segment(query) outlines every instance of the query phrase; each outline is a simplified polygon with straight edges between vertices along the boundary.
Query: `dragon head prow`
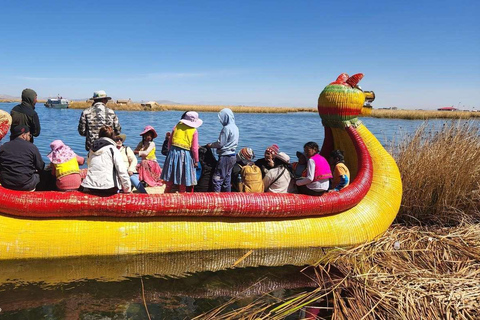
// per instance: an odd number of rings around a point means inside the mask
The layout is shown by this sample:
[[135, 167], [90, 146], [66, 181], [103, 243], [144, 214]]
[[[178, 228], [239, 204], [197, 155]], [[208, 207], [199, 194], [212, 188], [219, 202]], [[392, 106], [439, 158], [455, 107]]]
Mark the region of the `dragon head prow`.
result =
[[358, 85], [364, 76], [361, 72], [350, 76], [344, 72], [338, 76], [336, 80], [324, 88], [319, 97], [318, 102], [318, 111], [324, 123], [328, 125], [340, 125], [345, 122], [350, 122], [356, 119], [362, 112], [365, 102], [366, 95]]

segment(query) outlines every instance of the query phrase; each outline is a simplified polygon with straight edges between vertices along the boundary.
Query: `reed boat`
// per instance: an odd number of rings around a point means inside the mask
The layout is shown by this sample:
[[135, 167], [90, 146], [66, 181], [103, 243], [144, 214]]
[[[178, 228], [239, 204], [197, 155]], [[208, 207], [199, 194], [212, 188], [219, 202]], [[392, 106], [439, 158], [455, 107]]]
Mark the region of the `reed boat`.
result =
[[[362, 113], [366, 95], [357, 85], [364, 74], [349, 75], [342, 74], [322, 91], [318, 100], [318, 109], [325, 131], [325, 139], [320, 153], [326, 157], [334, 148], [344, 150], [346, 163], [351, 173], [351, 184], [339, 192], [331, 192], [319, 197], [296, 194], [207, 193], [165, 194], [148, 195], [144, 194], [119, 194], [109, 197], [100, 197], [79, 192], [25, 192], [6, 189], [0, 186], [0, 260], [33, 259], [96, 256], [122, 256], [127, 255], [218, 250], [260, 250], [294, 248], [350, 246], [375, 239], [389, 227], [399, 210], [402, 194], [402, 185], [399, 170], [394, 160], [375, 137], [358, 118]], [[0, 139], [6, 134], [11, 122], [10, 116], [4, 111], [0, 116]]]

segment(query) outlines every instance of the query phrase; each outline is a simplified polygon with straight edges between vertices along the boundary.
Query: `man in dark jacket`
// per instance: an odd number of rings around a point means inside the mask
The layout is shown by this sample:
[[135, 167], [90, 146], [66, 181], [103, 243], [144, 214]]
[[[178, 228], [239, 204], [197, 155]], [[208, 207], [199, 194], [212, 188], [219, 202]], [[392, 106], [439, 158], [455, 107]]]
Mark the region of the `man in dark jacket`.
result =
[[40, 181], [40, 172], [42, 172], [45, 165], [37, 148], [34, 144], [30, 143], [31, 136], [28, 125], [19, 125], [14, 127], [11, 133], [11, 140], [0, 147], [0, 182], [2, 186], [9, 189], [18, 190], [30, 191], [35, 189]]
[[[11, 110], [12, 121], [11, 128], [11, 133], [16, 126], [21, 125], [28, 126], [30, 134], [35, 137], [39, 136], [41, 128], [39, 119], [38, 115], [35, 110], [35, 105], [37, 101], [37, 94], [34, 90], [26, 88], [22, 92], [22, 102]], [[29, 141], [33, 143], [34, 139], [32, 137]]]

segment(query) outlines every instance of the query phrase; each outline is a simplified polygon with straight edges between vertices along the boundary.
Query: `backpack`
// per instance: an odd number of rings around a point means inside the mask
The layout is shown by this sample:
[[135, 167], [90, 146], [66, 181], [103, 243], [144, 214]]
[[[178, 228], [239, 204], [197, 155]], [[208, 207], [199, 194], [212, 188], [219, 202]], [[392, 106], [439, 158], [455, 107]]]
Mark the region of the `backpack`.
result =
[[240, 192], [253, 193], [264, 193], [264, 187], [261, 170], [259, 167], [254, 164], [249, 164], [242, 167], [240, 172], [241, 180], [239, 183], [239, 188]]

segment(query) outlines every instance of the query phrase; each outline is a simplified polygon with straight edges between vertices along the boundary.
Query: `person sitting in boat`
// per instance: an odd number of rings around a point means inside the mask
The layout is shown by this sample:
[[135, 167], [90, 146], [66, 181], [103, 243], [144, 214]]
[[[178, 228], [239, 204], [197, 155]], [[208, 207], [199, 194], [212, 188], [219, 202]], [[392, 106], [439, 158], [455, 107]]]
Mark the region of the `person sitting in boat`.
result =
[[307, 173], [307, 159], [304, 153], [297, 151], [296, 154], [298, 161], [291, 164], [294, 176], [297, 178], [306, 177]]
[[38, 149], [34, 144], [30, 143], [31, 136], [29, 127], [25, 125], [17, 125], [11, 130], [10, 141], [0, 146], [0, 182], [2, 186], [9, 189], [27, 191], [34, 191], [41, 180], [40, 174], [43, 170], [45, 165]]
[[236, 162], [232, 170], [231, 177], [231, 185], [232, 183], [231, 190], [233, 192], [241, 192], [239, 186], [242, 181], [241, 176], [241, 171], [244, 166], [253, 164], [253, 160], [255, 157], [254, 151], [251, 148], [245, 147], [240, 150], [236, 156]]
[[116, 147], [116, 143], [113, 139], [114, 135], [114, 131], [112, 127], [108, 126], [103, 126], [99, 132], [99, 139], [95, 140], [90, 151], [87, 158], [88, 170], [87, 175], [81, 184], [82, 191], [106, 196], [115, 194], [122, 190], [125, 193], [130, 193], [131, 187], [130, 178], [120, 152]]
[[111, 98], [102, 90], [94, 92], [93, 96], [90, 100], [94, 101], [92, 106], [83, 111], [79, 120], [78, 129], [79, 134], [86, 137], [85, 148], [88, 152], [92, 146], [94, 141], [99, 138], [99, 131], [102, 126], [111, 126], [115, 135], [121, 134], [121, 127], [118, 119], [114, 111], [106, 106], [107, 103]]
[[319, 154], [319, 148], [317, 143], [313, 142], [307, 142], [304, 146], [304, 153], [308, 159], [307, 166], [307, 176], [299, 179], [296, 182], [298, 193], [315, 196], [319, 196], [328, 191], [329, 185], [329, 180], [332, 176], [329, 164], [326, 159]]
[[54, 140], [50, 145], [51, 151], [47, 156], [51, 162], [51, 172], [56, 178], [56, 188], [60, 191], [71, 191], [78, 190], [81, 184], [82, 179], [81, 178], [79, 165], [83, 165], [85, 160], [83, 157], [79, 156], [68, 146], [64, 144], [62, 140]]
[[141, 193], [147, 193], [142, 183], [140, 182], [136, 167], [138, 162], [136, 157], [132, 149], [124, 144], [126, 138], [126, 134], [119, 134], [121, 135], [115, 136], [114, 140], [116, 143], [117, 148], [122, 156], [124, 162], [126, 167], [127, 167], [127, 171], [130, 177], [131, 184]]
[[191, 190], [197, 183], [196, 170], [199, 160], [198, 132], [197, 128], [201, 126], [203, 122], [199, 117], [198, 112], [190, 111], [183, 116], [173, 129], [171, 133], [168, 145], [169, 152], [165, 160], [164, 168], [161, 177], [167, 184], [165, 191], [166, 193], [171, 192], [174, 185], [178, 187], [179, 192], [193, 191]]
[[332, 187], [334, 191], [339, 191], [349, 185], [350, 181], [350, 173], [348, 168], [345, 164], [343, 152], [340, 150], [333, 150], [330, 154], [329, 161], [333, 168], [333, 174]]
[[274, 168], [278, 166], [280, 164], [277, 162], [275, 162], [275, 157], [279, 152], [279, 146], [276, 144], [274, 144], [268, 147], [267, 147], [264, 153], [264, 158], [258, 159], [255, 163], [261, 170], [262, 174], [262, 178], [264, 178], [266, 174], [269, 170]]
[[137, 146], [133, 152], [137, 155], [141, 157], [141, 161], [136, 167], [139, 174], [139, 180], [145, 183], [147, 186], [152, 187], [162, 186], [164, 181], [160, 178], [162, 170], [157, 161], [156, 154], [156, 146], [153, 140], [158, 136], [155, 130], [151, 125], [147, 125], [141, 133], [142, 139]]
[[296, 193], [295, 182], [294, 176], [291, 170], [290, 158], [285, 152], [281, 152], [276, 155], [275, 160], [277, 160], [279, 164], [278, 166], [269, 170], [268, 171], [263, 179], [264, 186], [265, 192], [280, 193]]
[[213, 177], [214, 192], [231, 192], [231, 173], [236, 160], [236, 149], [238, 145], [239, 137], [239, 130], [235, 123], [235, 119], [233, 111], [228, 108], [224, 108], [218, 113], [218, 117], [223, 127], [216, 142], [207, 144], [207, 148], [217, 148], [218, 162]]

